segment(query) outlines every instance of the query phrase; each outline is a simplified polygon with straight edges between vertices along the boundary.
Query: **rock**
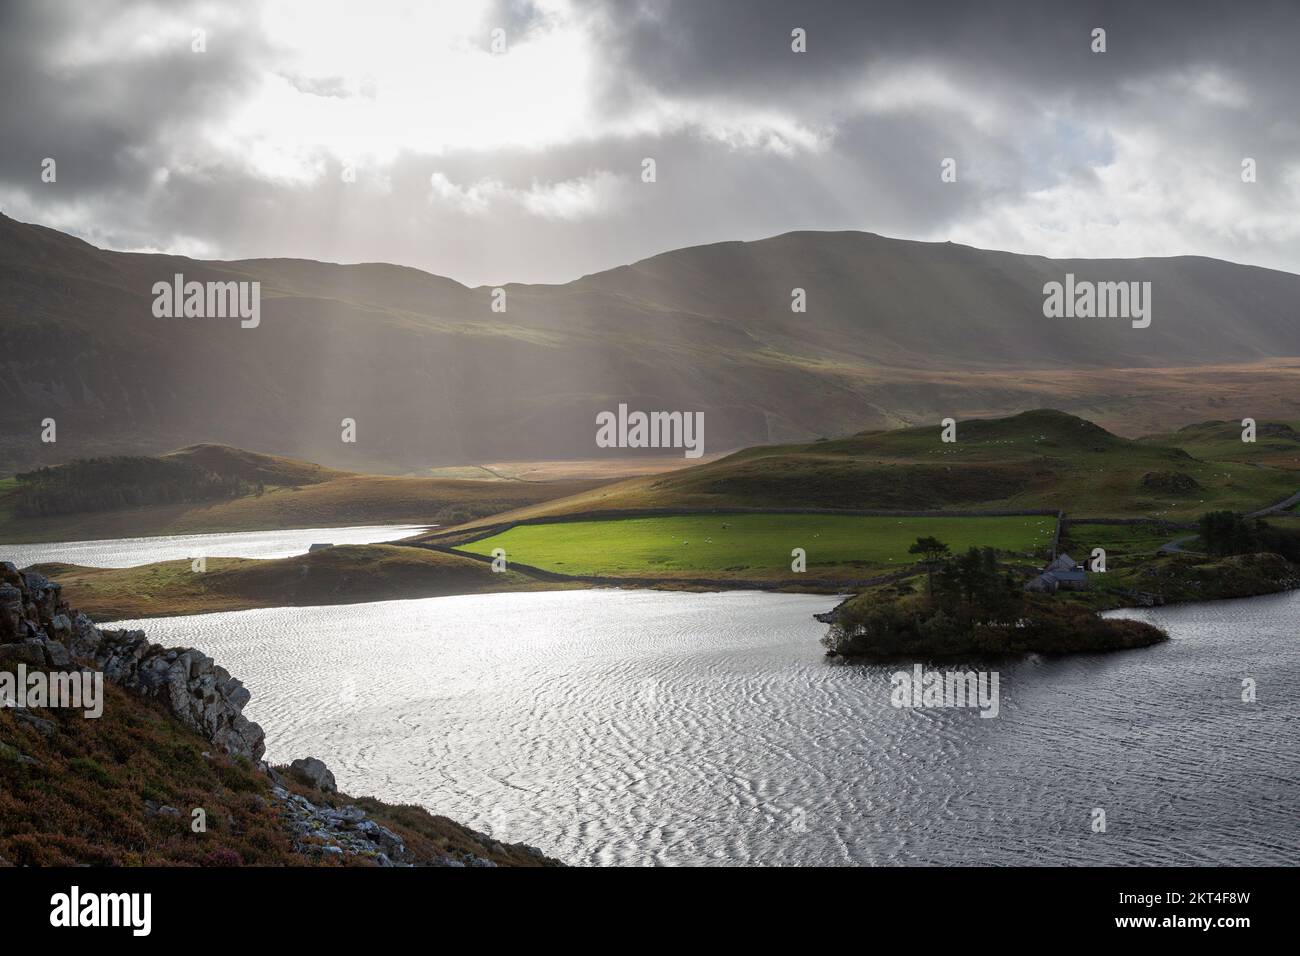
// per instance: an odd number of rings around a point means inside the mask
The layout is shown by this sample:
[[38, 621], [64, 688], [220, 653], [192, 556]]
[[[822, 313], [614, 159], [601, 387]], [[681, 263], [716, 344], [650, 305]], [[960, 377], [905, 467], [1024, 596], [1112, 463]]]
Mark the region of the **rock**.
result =
[[70, 655], [64, 645], [58, 641], [50, 640], [45, 643], [44, 648], [46, 658], [50, 667], [65, 669], [71, 665]]
[[11, 669], [19, 664], [24, 664], [30, 667], [44, 667], [46, 662], [45, 649], [43, 643], [37, 642], [24, 641], [19, 643], [0, 644], [0, 668]]
[[338, 824], [351, 825], [359, 823], [367, 818], [365, 811], [354, 805], [349, 805], [340, 809], [327, 809], [322, 811], [324, 816]]
[[48, 738], [54, 734], [57, 728], [52, 721], [38, 716], [26, 709], [19, 708], [14, 710], [14, 715], [17, 720], [33, 729], [42, 736]]
[[37, 767], [42, 766], [41, 762], [31, 756], [24, 754], [16, 748], [10, 745], [0, 742], [0, 760], [8, 760], [21, 765]]
[[393, 856], [400, 858], [405, 855], [406, 849], [403, 840], [391, 831], [371, 820], [366, 820], [358, 825], [355, 830]]
[[85, 614], [71, 611], [60, 599], [61, 586], [35, 571], [19, 572], [9, 562], [0, 564], [0, 667], [12, 667], [20, 663], [33, 667], [70, 668], [76, 660], [103, 672], [106, 679], [130, 691], [160, 700], [173, 715], [230, 755], [259, 761], [265, 749], [263, 729], [241, 715], [251, 696], [244, 686], [197, 649], [166, 648], [150, 643], [143, 631], [97, 629]]
[[290, 767], [301, 779], [325, 793], [337, 792], [337, 786], [334, 776], [323, 762], [313, 757], [296, 759], [291, 763]]
[[0, 585], [0, 642], [6, 643], [19, 639], [23, 605], [22, 591], [13, 585], [5, 583]]

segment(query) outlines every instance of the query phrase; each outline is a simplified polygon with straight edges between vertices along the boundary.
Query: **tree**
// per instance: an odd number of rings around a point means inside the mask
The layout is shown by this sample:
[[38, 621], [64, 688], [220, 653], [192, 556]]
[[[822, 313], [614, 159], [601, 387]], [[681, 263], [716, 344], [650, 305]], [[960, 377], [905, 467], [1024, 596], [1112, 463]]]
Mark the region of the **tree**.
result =
[[1203, 514], [1198, 521], [1201, 538], [1208, 552], [1216, 556], [1222, 556], [1254, 552], [1259, 549], [1258, 522], [1253, 527], [1245, 516], [1231, 511], [1217, 511]]
[[934, 571], [942, 559], [950, 553], [948, 545], [933, 536], [919, 537], [908, 549], [908, 553], [922, 556], [922, 563], [926, 567], [928, 578], [927, 586], [929, 595], [933, 596], [934, 588]]

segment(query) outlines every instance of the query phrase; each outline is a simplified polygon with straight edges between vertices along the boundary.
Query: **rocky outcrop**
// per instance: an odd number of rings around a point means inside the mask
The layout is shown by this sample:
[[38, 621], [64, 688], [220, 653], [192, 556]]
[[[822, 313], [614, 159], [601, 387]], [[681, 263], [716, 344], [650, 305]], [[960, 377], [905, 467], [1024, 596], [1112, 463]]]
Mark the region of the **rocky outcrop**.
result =
[[[535, 847], [502, 844], [490, 837], [431, 814], [412, 822], [411, 809], [339, 794], [334, 775], [322, 760], [312, 757], [296, 760], [288, 767], [273, 768], [261, 759], [265, 750], [263, 730], [241, 715], [251, 693], [211, 658], [194, 649], [168, 648], [150, 643], [142, 631], [101, 629], [61, 600], [61, 587], [33, 570], [19, 572], [11, 562], [0, 562], [0, 669], [11, 670], [21, 663], [35, 669], [98, 671], [117, 686], [160, 703], [175, 718], [215, 746], [201, 756], [266, 783], [265, 792], [240, 791], [263, 809], [274, 806], [279, 827], [289, 836], [288, 852], [298, 861], [320, 864], [342, 863], [387, 866], [558, 866]], [[59, 723], [31, 710], [18, 708], [8, 711], [27, 739], [26, 749], [49, 742], [38, 758], [0, 740], [0, 768], [38, 768], [65, 757]], [[148, 818], [172, 818], [186, 825], [184, 810], [145, 797], [141, 813]], [[205, 865], [239, 865], [242, 859], [236, 851], [218, 848], [205, 858]], [[238, 768], [214, 751], [249, 761]], [[130, 848], [118, 852], [140, 853], [135, 839]], [[188, 780], [184, 767], [176, 775]]]
[[244, 685], [206, 655], [194, 649], [168, 648], [149, 642], [142, 631], [99, 629], [83, 614], [71, 610], [60, 598], [61, 586], [34, 571], [19, 572], [11, 562], [0, 562], [0, 668], [11, 668], [22, 662], [30, 667], [46, 667], [66, 670], [74, 667], [102, 671], [106, 680], [162, 703], [174, 716], [228, 754], [259, 762], [265, 750], [263, 730], [241, 714], [251, 695]]
[[316, 805], [303, 796], [277, 785], [272, 788], [272, 796], [282, 808], [294, 837], [295, 848], [298, 852], [329, 857], [362, 856], [381, 866], [406, 865], [407, 849], [403, 838], [369, 818], [365, 810], [352, 804], [337, 808]]

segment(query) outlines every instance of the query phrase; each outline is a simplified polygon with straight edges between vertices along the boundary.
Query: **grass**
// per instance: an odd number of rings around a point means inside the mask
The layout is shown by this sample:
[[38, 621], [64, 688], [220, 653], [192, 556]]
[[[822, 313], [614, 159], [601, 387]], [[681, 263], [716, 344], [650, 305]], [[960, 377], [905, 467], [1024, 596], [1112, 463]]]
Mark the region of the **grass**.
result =
[[557, 588], [512, 571], [497, 573], [474, 559], [416, 548], [387, 545], [341, 545], [330, 549], [282, 559], [211, 558], [202, 572], [195, 572], [188, 561], [172, 561], [127, 568], [89, 568], [63, 564], [37, 565], [41, 572], [63, 585], [63, 598], [98, 621], [207, 613], [265, 607], [331, 605], [473, 593]]
[[678, 516], [522, 525], [459, 548], [485, 556], [502, 547], [509, 560], [572, 575], [651, 576], [667, 577], [702, 574], [754, 578], [793, 578], [791, 550], [798, 547], [807, 551], [807, 575], [851, 578], [909, 567], [917, 558], [906, 551], [918, 536], [934, 535], [957, 551], [973, 546], [987, 546], [1023, 556], [1050, 546], [1056, 519], [1046, 517], [910, 518], [775, 514]]
[[1175, 432], [1144, 438], [1142, 442], [1182, 448], [1197, 459], [1220, 461], [1237, 461], [1300, 472], [1300, 431], [1300, 422], [1262, 421], [1257, 423], [1256, 441], [1248, 443], [1242, 441], [1243, 430], [1239, 421], [1212, 421], [1187, 426]]
[[1155, 555], [1162, 545], [1176, 538], [1180, 538], [1192, 533], [1154, 524], [1127, 525], [1113, 524], [1068, 524], [1060, 548], [1082, 562], [1086, 560], [1095, 548], [1103, 548], [1106, 552], [1108, 561], [1118, 558], [1149, 558]]

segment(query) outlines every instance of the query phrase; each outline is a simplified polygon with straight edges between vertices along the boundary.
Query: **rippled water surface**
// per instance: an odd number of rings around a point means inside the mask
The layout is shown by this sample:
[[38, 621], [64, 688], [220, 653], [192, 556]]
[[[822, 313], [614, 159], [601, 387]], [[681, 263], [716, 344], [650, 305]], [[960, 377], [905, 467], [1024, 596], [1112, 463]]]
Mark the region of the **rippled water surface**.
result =
[[[1299, 841], [1300, 594], [1135, 613], [1168, 629], [1175, 639], [1158, 647], [1104, 656], [1024, 660], [1000, 665], [1001, 714], [992, 720], [966, 710], [896, 710], [889, 705], [889, 667], [832, 665], [817, 646], [825, 627], [810, 618], [833, 603], [830, 598], [793, 595], [584, 591], [456, 597], [323, 608], [272, 609], [136, 623], [158, 641], [201, 647], [246, 681], [254, 695], [246, 713], [267, 727], [270, 760], [319, 755], [333, 768], [344, 790], [427, 807], [507, 840], [528, 842], [574, 864], [812, 864], [1295, 863]], [[1241, 703], [1241, 678], [1257, 679], [1259, 702]], [[1090, 832], [1091, 809], [1106, 810], [1107, 833]]]
[[388, 525], [337, 528], [202, 534], [34, 544], [0, 544], [0, 560], [13, 561], [19, 567], [45, 562], [64, 562], [93, 567], [130, 567], [157, 562], [202, 557], [282, 558], [305, 553], [312, 543], [362, 544], [392, 541], [417, 533], [425, 526]]

